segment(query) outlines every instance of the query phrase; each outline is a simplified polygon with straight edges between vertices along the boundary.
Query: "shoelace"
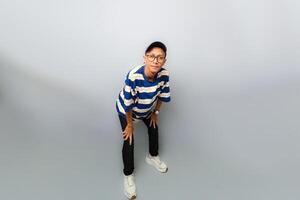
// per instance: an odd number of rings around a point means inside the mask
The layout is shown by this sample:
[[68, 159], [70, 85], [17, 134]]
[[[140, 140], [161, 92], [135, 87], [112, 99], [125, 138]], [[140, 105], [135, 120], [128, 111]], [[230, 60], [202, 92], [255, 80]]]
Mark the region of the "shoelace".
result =
[[127, 179], [129, 186], [135, 185], [134, 184], [133, 177], [131, 176], [130, 175]]
[[160, 165], [161, 164], [161, 160], [160, 160], [159, 156], [155, 156], [157, 157], [151, 157]]

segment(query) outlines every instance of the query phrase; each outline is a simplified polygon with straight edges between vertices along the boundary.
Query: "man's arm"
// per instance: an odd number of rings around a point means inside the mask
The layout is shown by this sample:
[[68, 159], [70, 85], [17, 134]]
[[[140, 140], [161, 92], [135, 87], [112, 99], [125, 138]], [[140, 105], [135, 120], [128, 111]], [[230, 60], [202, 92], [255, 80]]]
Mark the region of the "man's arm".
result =
[[157, 120], [158, 120], [157, 117], [157, 113], [156, 115], [155, 111], [159, 111], [162, 104], [162, 101], [159, 99], [158, 99], [155, 107], [154, 112], [151, 113], [148, 118], [150, 118], [150, 126], [154, 126], [152, 127], [156, 128]]
[[126, 115], [127, 125], [124, 131], [123, 132], [123, 136], [124, 140], [125, 140], [129, 139], [129, 143], [131, 146], [134, 129], [133, 126], [132, 114], [132, 110], [131, 110], [127, 112]]
[[128, 125], [131, 126], [133, 125], [132, 114], [132, 110], [131, 110], [126, 113], [127, 125], [128, 127]]
[[160, 99], [158, 99], [156, 104], [155, 111], [158, 110], [156, 111], [160, 111], [160, 109], [162, 102]]

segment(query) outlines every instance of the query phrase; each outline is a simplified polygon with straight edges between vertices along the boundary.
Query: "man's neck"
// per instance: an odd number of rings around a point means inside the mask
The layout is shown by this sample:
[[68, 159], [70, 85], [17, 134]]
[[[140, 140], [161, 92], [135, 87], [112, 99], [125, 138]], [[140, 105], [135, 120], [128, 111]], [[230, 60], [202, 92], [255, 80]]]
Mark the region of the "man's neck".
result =
[[150, 72], [146, 66], [145, 69], [145, 74], [148, 79], [148, 80], [153, 81], [154, 81], [155, 74]]

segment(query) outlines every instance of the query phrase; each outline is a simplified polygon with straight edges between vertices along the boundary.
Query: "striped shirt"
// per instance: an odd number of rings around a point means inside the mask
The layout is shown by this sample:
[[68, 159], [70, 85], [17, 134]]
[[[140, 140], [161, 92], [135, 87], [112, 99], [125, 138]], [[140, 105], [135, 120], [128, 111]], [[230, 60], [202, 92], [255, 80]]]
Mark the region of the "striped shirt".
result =
[[163, 68], [157, 73], [155, 78], [153, 82], [150, 82], [144, 74], [144, 70], [145, 66], [138, 66], [129, 71], [126, 77], [125, 84], [123, 88], [120, 92], [116, 104], [116, 109], [120, 115], [125, 116], [128, 111], [132, 110], [132, 117], [135, 119], [142, 119], [148, 116], [152, 112], [155, 107], [157, 100], [158, 99], [164, 102], [168, 102], [172, 99], [170, 97], [169, 78], [169, 74], [167, 70]]

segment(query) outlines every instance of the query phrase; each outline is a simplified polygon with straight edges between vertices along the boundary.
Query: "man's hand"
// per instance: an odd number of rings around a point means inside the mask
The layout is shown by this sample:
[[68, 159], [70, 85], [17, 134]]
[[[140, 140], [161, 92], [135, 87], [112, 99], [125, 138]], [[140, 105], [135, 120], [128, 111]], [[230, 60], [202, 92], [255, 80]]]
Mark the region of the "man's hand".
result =
[[123, 137], [125, 141], [126, 140], [129, 138], [129, 143], [131, 146], [132, 140], [134, 129], [132, 124], [128, 123], [125, 129], [122, 133], [123, 133]]
[[156, 115], [153, 111], [151, 114], [151, 115], [148, 116], [147, 119], [150, 118], [151, 118], [150, 121], [150, 127], [153, 125], [154, 128], [156, 128], [156, 123], [157, 125], [158, 118], [157, 113]]

